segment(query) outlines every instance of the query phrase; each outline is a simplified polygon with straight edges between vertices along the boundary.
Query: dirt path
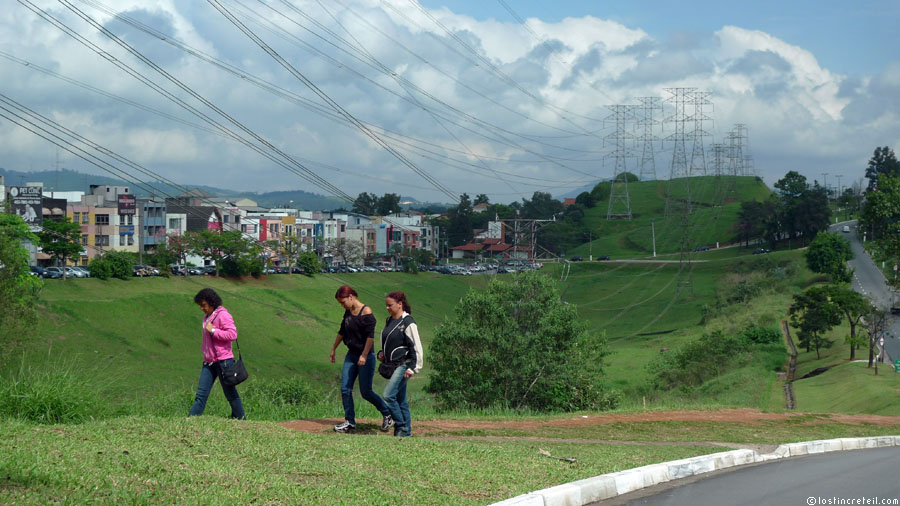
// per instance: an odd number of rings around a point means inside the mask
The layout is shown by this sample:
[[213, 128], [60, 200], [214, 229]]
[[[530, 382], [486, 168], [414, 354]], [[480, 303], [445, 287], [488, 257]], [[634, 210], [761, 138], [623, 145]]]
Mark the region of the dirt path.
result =
[[[579, 415], [543, 420], [508, 420], [500, 421], [478, 420], [442, 420], [416, 421], [416, 431], [421, 434], [438, 434], [448, 431], [491, 429], [532, 430], [542, 427], [582, 427], [613, 423], [668, 421], [697, 421], [730, 422], [749, 424], [760, 424], [765, 421], [787, 420], [810, 415], [803, 413], [768, 413], [751, 409], [727, 409], [714, 411], [651, 411], [638, 413], [616, 414]], [[825, 414], [808, 419], [805, 423], [839, 423], [856, 425], [867, 424], [882, 426], [900, 425], [900, 416]], [[280, 424], [284, 427], [311, 433], [328, 432], [334, 424], [341, 423], [340, 419], [289, 420]], [[379, 423], [374, 420], [360, 420], [360, 423]], [[500, 439], [529, 439], [527, 438], [496, 438]], [[718, 445], [722, 443], [708, 443]]]

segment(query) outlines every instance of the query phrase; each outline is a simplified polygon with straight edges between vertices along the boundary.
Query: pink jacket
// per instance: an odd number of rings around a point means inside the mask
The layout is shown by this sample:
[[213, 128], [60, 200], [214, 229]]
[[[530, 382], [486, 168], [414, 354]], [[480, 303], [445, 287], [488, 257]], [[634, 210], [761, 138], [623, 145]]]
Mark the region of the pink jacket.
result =
[[[237, 330], [235, 326], [233, 318], [227, 310], [223, 306], [219, 306], [208, 317], [204, 317], [202, 329], [202, 349], [204, 362], [208, 362], [221, 361], [229, 358], [233, 358], [232, 345], [232, 341], [237, 340]], [[215, 330], [214, 335], [206, 330], [206, 322], [211, 321]]]

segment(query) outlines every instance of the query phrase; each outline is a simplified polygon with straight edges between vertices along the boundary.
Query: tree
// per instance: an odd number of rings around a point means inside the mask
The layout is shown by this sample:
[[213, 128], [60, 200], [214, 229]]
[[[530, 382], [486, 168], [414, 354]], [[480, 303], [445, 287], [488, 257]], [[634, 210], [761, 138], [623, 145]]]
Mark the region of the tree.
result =
[[306, 251], [299, 254], [298, 265], [303, 271], [306, 276], [313, 277], [321, 268], [321, 264], [316, 254], [310, 251]]
[[883, 336], [888, 322], [888, 312], [880, 307], [872, 306], [869, 313], [866, 316], [866, 328], [868, 335], [869, 346], [868, 369], [874, 367], [876, 376], [879, 373], [874, 351], [878, 344], [879, 338]]
[[340, 258], [340, 262], [346, 264], [358, 264], [362, 263], [364, 255], [364, 247], [362, 243], [358, 241], [352, 241], [345, 238], [339, 238], [326, 240], [325, 252], [330, 255], [335, 259]]
[[593, 194], [589, 192], [581, 192], [576, 198], [575, 202], [579, 204], [586, 208], [593, 208], [596, 204], [596, 200]]
[[31, 275], [29, 267], [29, 256], [21, 241], [25, 240], [37, 243], [39, 238], [31, 233], [28, 226], [19, 215], [0, 213], [0, 350], [13, 335], [23, 335], [23, 331], [36, 323], [36, 316], [34, 305], [40, 293], [43, 284], [40, 278]]
[[300, 255], [303, 251], [303, 244], [301, 238], [297, 236], [288, 236], [283, 242], [280, 249], [280, 253], [286, 260], [288, 264], [289, 273], [293, 273], [292, 267], [296, 265]]
[[871, 190], [877, 187], [880, 176], [896, 177], [900, 176], [900, 163], [895, 156], [894, 151], [887, 146], [882, 147], [876, 147], [872, 156], [869, 161], [865, 172], [865, 176], [869, 181], [869, 189]]
[[808, 185], [806, 177], [795, 171], [789, 171], [783, 178], [777, 181], [773, 186], [778, 189], [781, 195], [791, 198], [797, 198], [806, 190]]
[[353, 204], [352, 211], [353, 212], [366, 215], [376, 215], [378, 212], [378, 205], [379, 201], [378, 197], [374, 194], [363, 192], [358, 195]]
[[850, 327], [850, 335], [847, 340], [850, 345], [850, 360], [854, 360], [856, 347], [859, 343], [859, 339], [856, 334], [856, 330], [865, 315], [871, 313], [873, 307], [871, 302], [862, 295], [846, 285], [828, 285], [827, 290], [828, 296], [831, 302], [842, 312]]
[[801, 346], [805, 346], [808, 353], [814, 346], [819, 359], [821, 348], [830, 348], [834, 342], [825, 338], [824, 334], [836, 325], [840, 324], [842, 316], [839, 308], [829, 300], [829, 293], [827, 287], [817, 286], [795, 295], [789, 311], [792, 326], [798, 329], [798, 335]]
[[522, 217], [528, 219], [549, 219], [555, 215], [563, 211], [563, 206], [561, 202], [553, 198], [550, 193], [535, 191], [531, 200], [523, 199]]
[[852, 272], [847, 266], [847, 262], [853, 259], [854, 255], [849, 242], [837, 234], [820, 232], [810, 244], [805, 254], [808, 267], [814, 272], [828, 275], [833, 282], [848, 283], [852, 280]]
[[476, 195], [473, 205], [486, 204], [490, 204], [489, 197], [484, 193]]
[[463, 244], [472, 237], [472, 228], [471, 224], [473, 211], [471, 202], [468, 194], [463, 193], [457, 206], [449, 211], [449, 222], [446, 233], [450, 246], [457, 246]]
[[[190, 252], [192, 247], [191, 240], [191, 236], [187, 235], [168, 234], [167, 237], [167, 247], [169, 252], [174, 256], [175, 260], [178, 265], [184, 265], [186, 261], [186, 255]], [[186, 272], [182, 272], [186, 275]]]
[[456, 306], [454, 318], [437, 327], [430, 351], [433, 372], [425, 390], [434, 394], [444, 407], [452, 408], [505, 406], [541, 410], [603, 409], [615, 407], [617, 396], [606, 391], [601, 382], [603, 357], [607, 354], [603, 338], [589, 335], [574, 306], [563, 303], [553, 282], [536, 272], [527, 272], [510, 280], [494, 279], [485, 290], [470, 290]]
[[386, 193], [378, 200], [377, 211], [377, 215], [384, 216], [400, 211], [400, 202], [401, 198], [400, 195], [392, 193]]
[[[64, 267], [68, 258], [78, 256], [84, 251], [81, 242], [81, 226], [72, 222], [68, 217], [64, 217], [58, 220], [45, 220], [42, 225], [43, 231], [38, 233], [40, 244], [44, 252], [54, 257]], [[66, 279], [65, 269], [63, 269], [63, 279]]]

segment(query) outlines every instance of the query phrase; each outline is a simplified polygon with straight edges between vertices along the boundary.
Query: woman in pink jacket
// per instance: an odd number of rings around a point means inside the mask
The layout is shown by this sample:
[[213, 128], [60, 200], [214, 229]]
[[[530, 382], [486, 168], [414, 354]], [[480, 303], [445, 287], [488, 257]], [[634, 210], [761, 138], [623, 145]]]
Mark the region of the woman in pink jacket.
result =
[[[222, 305], [222, 301], [219, 295], [211, 288], [205, 288], [196, 294], [194, 300], [205, 314], [202, 329], [202, 340], [203, 364], [195, 400], [189, 412], [189, 416], [198, 416], [203, 414], [208, 397], [216, 378], [220, 376], [221, 368], [231, 365], [234, 361], [231, 343], [237, 339], [237, 331], [232, 317]], [[221, 385], [226, 398], [230, 403], [232, 411], [231, 418], [244, 419], [245, 415], [240, 397], [235, 386]]]

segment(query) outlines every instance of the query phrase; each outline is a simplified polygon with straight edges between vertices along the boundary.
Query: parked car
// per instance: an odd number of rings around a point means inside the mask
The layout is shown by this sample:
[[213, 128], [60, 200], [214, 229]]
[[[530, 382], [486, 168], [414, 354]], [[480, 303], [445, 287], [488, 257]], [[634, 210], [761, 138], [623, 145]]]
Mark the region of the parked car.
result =
[[44, 269], [44, 277], [54, 279], [62, 278], [63, 274], [62, 268], [58, 267], [48, 267]]
[[580, 256], [575, 256], [571, 258], [571, 261], [575, 262], [579, 262], [582, 261], [582, 257]]
[[30, 266], [30, 273], [35, 276], [43, 278], [44, 276], [44, 270], [42, 267], [38, 266]]
[[187, 267], [186, 272], [187, 270], [187, 274], [193, 276], [197, 276], [204, 275], [204, 272], [201, 267]]
[[692, 251], [696, 252], [700, 252], [707, 251], [710, 249], [709, 247], [704, 245], [705, 246], [699, 246], [693, 249], [695, 250]]
[[139, 264], [135, 264], [133, 267], [133, 276], [138, 277], [145, 277], [151, 275], [146, 266]]
[[754, 255], [759, 254], [765, 254], [770, 253], [770, 250], [765, 248], [758, 248], [752, 252]]
[[74, 266], [72, 268], [82, 273], [84, 278], [85, 277], [90, 277], [90, 272], [88, 268], [84, 266]]
[[607, 255], [601, 255], [596, 258], [596, 261], [609, 261], [610, 259], [611, 258]]
[[844, 225], [842, 228], [842, 232], [844, 233], [848, 233], [850, 232], [850, 228], [848, 225]]
[[67, 277], [80, 278], [85, 278], [90, 276], [86, 273], [73, 267], [67, 266], [65, 268]]

